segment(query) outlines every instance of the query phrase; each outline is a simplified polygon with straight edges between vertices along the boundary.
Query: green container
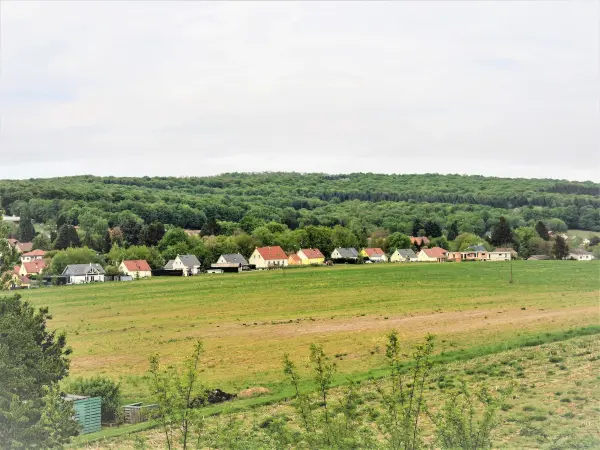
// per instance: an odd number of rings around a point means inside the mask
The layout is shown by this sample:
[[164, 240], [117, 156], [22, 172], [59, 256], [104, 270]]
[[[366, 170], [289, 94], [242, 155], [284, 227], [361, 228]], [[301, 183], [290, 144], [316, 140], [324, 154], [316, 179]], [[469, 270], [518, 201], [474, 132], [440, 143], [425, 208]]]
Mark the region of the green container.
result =
[[82, 427], [81, 434], [86, 434], [100, 431], [101, 427], [101, 397], [89, 397], [70, 395], [66, 399], [72, 400], [75, 412], [75, 417], [77, 421]]

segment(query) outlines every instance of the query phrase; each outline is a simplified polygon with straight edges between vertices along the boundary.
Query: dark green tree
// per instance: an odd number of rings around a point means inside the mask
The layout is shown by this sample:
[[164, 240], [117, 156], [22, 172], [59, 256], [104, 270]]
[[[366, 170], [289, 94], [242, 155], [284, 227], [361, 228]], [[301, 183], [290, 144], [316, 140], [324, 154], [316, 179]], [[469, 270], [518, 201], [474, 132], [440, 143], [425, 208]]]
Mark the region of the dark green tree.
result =
[[547, 241], [551, 238], [550, 237], [548, 233], [548, 229], [542, 221], [538, 221], [535, 227], [535, 229], [539, 236], [543, 239]]
[[435, 221], [431, 220], [427, 220], [429, 221], [426, 221], [423, 227], [427, 236], [433, 238], [440, 237], [442, 234], [442, 229], [439, 224]]
[[412, 232], [412, 236], [418, 236], [421, 229], [423, 229], [424, 226], [418, 217], [413, 221]]
[[47, 308], [41, 308], [37, 311], [28, 303], [21, 300], [19, 295], [0, 298], [0, 373], [0, 448], [58, 448], [77, 432], [78, 428], [72, 418], [73, 412], [70, 406], [63, 401], [57, 393], [58, 382], [68, 374], [70, 349], [66, 345], [65, 335], [47, 330], [47, 323], [51, 318]]
[[75, 228], [71, 225], [64, 224], [59, 228], [57, 237], [54, 243], [54, 248], [59, 250], [63, 250], [72, 247], [78, 247], [81, 245], [79, 237]]
[[140, 233], [140, 244], [148, 246], [154, 246], [158, 245], [158, 242], [162, 239], [165, 234], [165, 229], [164, 225], [160, 222], [152, 222], [151, 224], [143, 226]]
[[138, 245], [140, 241], [140, 236], [142, 229], [142, 223], [134, 217], [130, 216], [126, 216], [124, 220], [119, 223], [119, 227], [123, 235], [123, 240], [126, 245]]
[[17, 236], [18, 240], [22, 242], [31, 242], [36, 234], [28, 208], [24, 208], [21, 214]]
[[386, 250], [393, 253], [397, 249], [406, 249], [410, 248], [411, 241], [409, 237], [401, 233], [397, 232], [388, 236], [386, 244]]
[[555, 238], [555, 240], [552, 251], [554, 258], [561, 260], [567, 258], [569, 252], [569, 248], [565, 240], [562, 236], [558, 235]]
[[448, 230], [447, 237], [448, 241], [452, 241], [456, 239], [456, 237], [460, 234], [457, 222], [453, 221]]
[[106, 253], [110, 252], [110, 251], [112, 247], [112, 241], [111, 234], [109, 229], [107, 229], [103, 237], [102, 244], [102, 252], [106, 254]]
[[496, 246], [505, 245], [509, 244], [513, 242], [513, 236], [512, 231], [509, 224], [505, 218], [501, 216], [497, 224], [493, 227], [490, 240], [492, 244]]

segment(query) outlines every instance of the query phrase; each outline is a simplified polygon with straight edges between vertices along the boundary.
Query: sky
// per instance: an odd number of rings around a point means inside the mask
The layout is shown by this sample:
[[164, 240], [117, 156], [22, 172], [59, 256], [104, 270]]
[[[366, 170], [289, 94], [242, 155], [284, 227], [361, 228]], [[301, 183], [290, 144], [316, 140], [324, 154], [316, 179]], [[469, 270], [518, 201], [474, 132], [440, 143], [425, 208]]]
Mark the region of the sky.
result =
[[175, 2], [145, 1], [77, 2], [0, 0], [0, 178], [29, 178], [85, 174], [127, 176], [203, 176], [229, 172], [292, 171], [301, 172], [452, 173], [600, 181], [600, 150], [599, 1], [340, 2]]

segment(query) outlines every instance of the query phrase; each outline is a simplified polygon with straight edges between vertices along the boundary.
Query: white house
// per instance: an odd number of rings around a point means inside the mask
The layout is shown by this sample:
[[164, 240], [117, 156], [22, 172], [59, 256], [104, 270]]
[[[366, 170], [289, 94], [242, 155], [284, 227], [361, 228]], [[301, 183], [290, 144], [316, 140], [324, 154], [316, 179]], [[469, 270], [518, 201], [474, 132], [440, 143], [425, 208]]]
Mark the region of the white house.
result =
[[250, 265], [254, 265], [256, 268], [263, 269], [269, 268], [284, 267], [288, 265], [288, 257], [280, 246], [275, 246], [271, 247], [266, 247], [256, 248], [250, 257], [249, 260]]
[[418, 258], [412, 249], [396, 249], [396, 251], [392, 254], [390, 258], [390, 262], [417, 262]]
[[591, 260], [594, 259], [593, 254], [590, 252], [580, 249], [573, 249], [569, 251], [568, 259], [576, 260], [581, 261]]
[[119, 271], [124, 274], [130, 276], [135, 279], [138, 278], [144, 278], [152, 276], [151, 269], [147, 261], [143, 260], [123, 260], [119, 266]]
[[335, 248], [331, 254], [331, 260], [358, 260], [359, 252], [354, 248], [344, 248], [338, 247], [340, 248]]
[[500, 251], [496, 250], [496, 251], [487, 252], [488, 256], [487, 260], [490, 261], [510, 261], [511, 259], [511, 252], [509, 251]]
[[77, 284], [95, 282], [104, 282], [105, 271], [101, 265], [97, 263], [90, 263], [88, 264], [72, 264], [67, 266], [63, 271], [62, 275], [67, 277], [67, 284]]
[[179, 255], [173, 260], [172, 269], [175, 270], [183, 270], [184, 276], [197, 275], [200, 271], [201, 266], [198, 259], [195, 255], [191, 255]]
[[26, 253], [22, 253], [21, 256], [21, 261], [22, 263], [35, 261], [36, 260], [43, 260], [43, 259], [46, 254], [45, 250], [41, 250], [37, 249]]
[[430, 249], [422, 249], [418, 254], [418, 261], [425, 262], [442, 262], [446, 261], [447, 257], [447, 251], [439, 247], [434, 247]]

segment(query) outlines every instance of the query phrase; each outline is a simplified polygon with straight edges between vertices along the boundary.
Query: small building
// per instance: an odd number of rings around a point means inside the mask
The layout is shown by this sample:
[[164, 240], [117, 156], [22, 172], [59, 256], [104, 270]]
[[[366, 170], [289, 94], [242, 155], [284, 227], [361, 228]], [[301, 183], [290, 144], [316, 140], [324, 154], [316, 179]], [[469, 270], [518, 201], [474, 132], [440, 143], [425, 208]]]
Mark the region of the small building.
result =
[[72, 264], [67, 266], [62, 273], [63, 276], [67, 277], [67, 284], [77, 284], [97, 282], [104, 282], [105, 271], [101, 265], [97, 263], [90, 263], [88, 264]]
[[533, 255], [526, 259], [529, 261], [536, 260], [549, 260], [551, 259], [550, 256], [546, 255]]
[[350, 261], [350, 262], [358, 260], [359, 252], [354, 248], [344, 248], [338, 247], [340, 248], [335, 248], [331, 254], [331, 259], [337, 261]]
[[290, 254], [288, 258], [288, 265], [291, 266], [297, 265], [301, 265], [303, 264], [302, 260], [298, 254], [294, 253], [292, 254]]
[[505, 248], [500, 248], [500, 247], [495, 249], [495, 252], [499, 252], [506, 253], [506, 252], [510, 253], [512, 259], [516, 259], [518, 257], [518, 253], [512, 248], [509, 247]]
[[430, 249], [423, 249], [419, 252], [417, 256], [419, 261], [426, 262], [442, 262], [446, 261], [447, 255], [448, 252], [444, 249], [439, 247], [434, 247]]
[[414, 245], [420, 248], [421, 247], [430, 245], [430, 241], [426, 236], [418, 237], [410, 236], [410, 239], [411, 245]]
[[324, 264], [325, 260], [324, 256], [319, 249], [314, 249], [300, 249], [297, 253], [301, 260], [303, 265], [314, 265], [312, 264], [319, 265]]
[[249, 263], [259, 269], [263, 269], [283, 267], [288, 266], [288, 257], [280, 246], [272, 246], [270, 247], [266, 247], [256, 248], [250, 257]]
[[26, 262], [30, 262], [36, 260], [41, 260], [45, 257], [46, 253], [44, 250], [36, 249], [37, 250], [32, 250], [32, 251], [21, 254], [21, 262], [25, 263]]
[[365, 248], [360, 253], [362, 257], [374, 263], [387, 262], [388, 260], [387, 256], [384, 251], [380, 248]]
[[172, 269], [177, 270], [183, 270], [184, 277], [185, 276], [197, 275], [200, 271], [201, 263], [195, 255], [188, 254], [186, 255], [178, 255], [173, 261], [172, 265]]
[[151, 268], [146, 260], [123, 260], [119, 266], [119, 271], [124, 274], [130, 276], [135, 279], [138, 278], [152, 277]]
[[571, 249], [573, 250], [569, 250], [569, 253], [567, 259], [573, 260], [584, 261], [590, 260], [594, 259], [593, 254], [593, 253], [586, 251], [582, 249]]
[[101, 427], [101, 407], [102, 397], [92, 397], [77, 395], [67, 394], [64, 400], [73, 402], [73, 408], [75, 412], [75, 420], [81, 425], [81, 434], [86, 434], [100, 431]]
[[18, 253], [24, 253], [31, 252], [33, 247], [33, 243], [31, 242], [21, 242], [16, 239], [12, 238], [8, 238], [7, 241], [11, 248], [17, 252]]
[[19, 275], [24, 276], [37, 275], [42, 274], [47, 267], [46, 262], [42, 259], [40, 260], [36, 260], [29, 262], [25, 262], [20, 266], [19, 271]]
[[[240, 272], [249, 268], [248, 263], [244, 256], [238, 253], [239, 254], [222, 254], [217, 261], [217, 263], [212, 264], [211, 267], [215, 272], [211, 273], [235, 272]], [[210, 273], [208, 270], [207, 273]], [[220, 270], [220, 272], [216, 271]]]
[[392, 254], [390, 258], [390, 262], [417, 262], [418, 258], [412, 249], [396, 249], [396, 251]]
[[512, 255], [510, 251], [498, 251], [498, 248], [494, 251], [488, 252], [488, 261], [509, 261], [512, 259]]
[[8, 222], [13, 224], [18, 225], [20, 221], [20, 217], [18, 216], [9, 216], [3, 215], [2, 217], [2, 221]]

